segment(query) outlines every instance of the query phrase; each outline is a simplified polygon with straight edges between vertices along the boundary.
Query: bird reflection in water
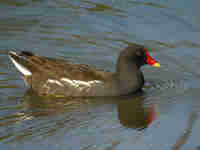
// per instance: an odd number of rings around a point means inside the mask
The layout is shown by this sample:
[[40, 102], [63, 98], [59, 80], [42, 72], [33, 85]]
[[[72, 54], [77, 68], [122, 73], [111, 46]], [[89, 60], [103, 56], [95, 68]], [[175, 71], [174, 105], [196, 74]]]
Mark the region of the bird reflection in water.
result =
[[137, 97], [134, 98], [136, 99], [120, 100], [117, 106], [118, 110], [118, 117], [122, 125], [129, 128], [134, 128], [138, 129], [138, 130], [147, 128], [152, 122], [152, 121], [156, 119], [157, 111], [156, 106], [155, 104], [148, 106], [150, 105], [145, 105], [141, 95]]
[[32, 91], [25, 94], [29, 97], [29, 101], [28, 102], [26, 98], [26, 104], [27, 108], [32, 109], [40, 109], [40, 111], [35, 111], [31, 113], [35, 117], [39, 116], [54, 115], [71, 111], [76, 108], [80, 111], [84, 107], [93, 107], [89, 104], [98, 104], [98, 108], [106, 104], [111, 104], [115, 107], [112, 108], [117, 108], [118, 120], [119, 120], [121, 125], [125, 127], [138, 129], [138, 130], [147, 128], [151, 123], [155, 120], [158, 113], [157, 105], [155, 104], [146, 105], [144, 102], [144, 98], [140, 95], [127, 96], [117, 97], [108, 97], [100, 98], [102, 97], [94, 98], [69, 98], [65, 99], [61, 98], [54, 98], [52, 97], [48, 99], [46, 97], [42, 101], [41, 97], [37, 97], [37, 95], [33, 95]]
[[[18, 133], [14, 129], [9, 131], [12, 133], [12, 137], [10, 138], [10, 142], [14, 140], [24, 140], [28, 138], [41, 137], [46, 137], [58, 134], [61, 131], [66, 135], [73, 130], [74, 131], [81, 128], [85, 132], [87, 132], [88, 128], [91, 129], [95, 128], [94, 132], [97, 130], [104, 130], [101, 126], [105, 126], [109, 127], [106, 130], [112, 130], [115, 125], [117, 126], [115, 132], [121, 131], [117, 128], [122, 126], [139, 130], [143, 129], [148, 127], [156, 117], [156, 110], [154, 105], [145, 105], [142, 95], [136, 96], [110, 97], [86, 98], [57, 98], [47, 97], [43, 98], [36, 95], [29, 89], [21, 101], [23, 109], [18, 111], [16, 116], [18, 121], [16, 123], [21, 124], [24, 126]], [[15, 127], [14, 122], [13, 123], [13, 127]], [[96, 128], [97, 124], [98, 128]]]

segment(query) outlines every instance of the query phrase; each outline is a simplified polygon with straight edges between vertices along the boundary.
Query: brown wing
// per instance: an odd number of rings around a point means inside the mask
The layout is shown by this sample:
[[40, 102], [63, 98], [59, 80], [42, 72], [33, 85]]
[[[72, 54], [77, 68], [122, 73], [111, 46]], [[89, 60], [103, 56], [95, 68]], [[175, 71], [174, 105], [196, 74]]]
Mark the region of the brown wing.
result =
[[42, 75], [43, 77], [46, 76], [46, 78], [53, 78], [58, 79], [63, 77], [68, 78], [72, 80], [81, 80], [85, 81], [98, 80], [104, 80], [110, 78], [107, 76], [111, 76], [113, 74], [110, 72], [106, 72], [102, 70], [83, 64], [75, 64], [69, 61], [59, 59], [55, 59], [51, 58], [43, 57], [35, 55], [26, 55], [27, 61], [29, 63], [29, 67], [34, 76], [35, 73], [38, 74]]

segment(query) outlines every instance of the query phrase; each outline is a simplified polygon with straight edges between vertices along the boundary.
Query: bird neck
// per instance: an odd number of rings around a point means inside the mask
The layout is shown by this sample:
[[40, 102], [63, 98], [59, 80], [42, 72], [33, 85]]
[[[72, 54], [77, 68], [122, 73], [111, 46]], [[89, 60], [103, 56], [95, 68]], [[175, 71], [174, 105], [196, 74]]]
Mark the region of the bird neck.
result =
[[134, 90], [138, 89], [142, 87], [144, 83], [144, 78], [142, 72], [141, 73], [140, 69], [137, 64], [132, 61], [129, 60], [124, 57], [119, 57], [119, 59], [117, 63], [116, 74], [119, 81], [120, 86], [121, 90], [125, 92], [125, 93], [130, 92], [133, 90]]

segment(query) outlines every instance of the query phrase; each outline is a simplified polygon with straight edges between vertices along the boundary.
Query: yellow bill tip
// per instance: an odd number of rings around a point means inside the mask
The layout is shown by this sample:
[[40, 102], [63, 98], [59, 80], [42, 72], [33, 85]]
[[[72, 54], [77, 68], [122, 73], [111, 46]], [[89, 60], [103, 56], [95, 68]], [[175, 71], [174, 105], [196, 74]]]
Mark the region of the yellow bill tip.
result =
[[160, 68], [160, 64], [156, 62], [157, 63], [155, 63], [151, 66], [156, 67]]

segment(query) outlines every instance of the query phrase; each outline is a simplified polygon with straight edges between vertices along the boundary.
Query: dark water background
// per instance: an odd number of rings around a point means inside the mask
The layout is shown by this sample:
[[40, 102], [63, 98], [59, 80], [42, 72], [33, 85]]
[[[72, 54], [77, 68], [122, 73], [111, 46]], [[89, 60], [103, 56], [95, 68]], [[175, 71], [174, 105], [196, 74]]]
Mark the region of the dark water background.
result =
[[200, 44], [200, 16], [199, 12], [200, 0], [150, 0], [146, 1], [138, 0], [43, 0], [0, 0], [0, 50], [16, 49], [32, 51], [41, 55], [71, 60], [82, 63], [88, 63], [107, 70], [114, 70], [117, 57], [121, 49], [132, 43], [142, 44], [151, 49], [151, 54], [162, 64], [160, 69], [145, 67], [143, 69], [147, 83], [144, 89], [144, 94], [118, 98], [74, 99], [45, 99], [38, 97], [27, 90], [19, 74], [6, 55], [0, 54], [0, 150], [20, 150], [25, 149], [36, 150], [171, 150], [200, 150], [200, 118]]

